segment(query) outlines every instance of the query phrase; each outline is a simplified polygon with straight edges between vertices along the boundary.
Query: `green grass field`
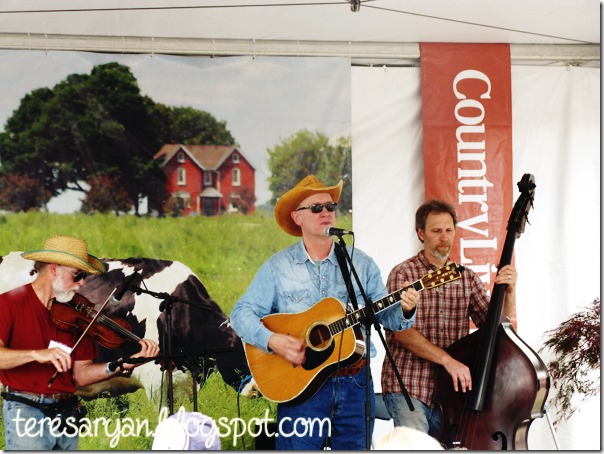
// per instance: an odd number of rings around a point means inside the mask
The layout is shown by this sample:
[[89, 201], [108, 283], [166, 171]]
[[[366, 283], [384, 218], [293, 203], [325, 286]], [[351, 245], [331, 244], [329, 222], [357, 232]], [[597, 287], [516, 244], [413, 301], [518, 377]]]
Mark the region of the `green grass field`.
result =
[[[101, 258], [144, 257], [180, 261], [193, 270], [206, 287], [210, 295], [227, 315], [248, 286], [259, 267], [271, 255], [298, 240], [284, 233], [270, 214], [242, 215], [225, 215], [217, 217], [160, 218], [139, 218], [134, 216], [92, 215], [75, 214], [63, 215], [32, 212], [0, 215], [0, 254], [41, 248], [45, 239], [56, 234], [74, 235], [87, 240], [90, 253]], [[89, 419], [110, 418], [114, 423], [104, 430], [82, 435], [80, 442], [80, 450], [143, 450], [150, 449], [154, 438], [135, 427], [137, 422], [149, 421], [149, 431], [154, 430], [160, 415], [159, 402], [151, 402], [142, 389], [134, 393], [116, 398], [101, 398], [86, 403]], [[198, 392], [198, 410], [216, 419], [225, 418], [225, 425], [219, 425], [223, 450], [253, 449], [254, 439], [249, 430], [243, 430], [243, 424], [249, 425], [252, 433], [257, 418], [274, 417], [276, 405], [263, 398], [253, 399], [239, 396], [236, 391], [224, 383], [218, 373], [213, 373]], [[191, 379], [184, 376], [175, 385], [175, 410], [182, 406], [188, 411], [193, 411]], [[340, 216], [338, 227], [352, 229], [350, 219]], [[0, 448], [4, 449], [4, 431], [0, 435]], [[116, 427], [116, 421], [120, 421], [124, 427]]]
[[212, 297], [227, 314], [233, 305], [245, 290], [259, 267], [270, 255], [297, 240], [282, 232], [271, 215], [170, 218], [141, 218], [133, 216], [94, 215], [90, 216], [80, 214], [66, 215], [57, 215], [42, 213], [21, 213], [0, 216], [1, 252], [2, 256], [11, 251], [22, 251], [41, 248], [45, 239], [55, 234], [73, 235], [87, 240], [90, 253], [98, 257], [111, 258], [144, 257], [180, 261], [193, 270], [204, 284]]

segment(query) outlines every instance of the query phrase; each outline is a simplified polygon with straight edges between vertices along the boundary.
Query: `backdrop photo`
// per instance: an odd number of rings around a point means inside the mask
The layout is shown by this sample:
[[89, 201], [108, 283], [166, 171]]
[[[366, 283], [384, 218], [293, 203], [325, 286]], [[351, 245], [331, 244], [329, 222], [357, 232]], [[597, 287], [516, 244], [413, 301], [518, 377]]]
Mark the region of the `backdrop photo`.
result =
[[[328, 58], [238, 57], [215, 59], [158, 55], [119, 55], [76, 52], [7, 51], [0, 50], [0, 79], [4, 87], [12, 87], [0, 97], [0, 124], [2, 128], [23, 97], [35, 89], [43, 87], [51, 88], [71, 74], [90, 74], [93, 66], [113, 62], [128, 66], [136, 79], [142, 94], [168, 106], [189, 107], [208, 112], [219, 121], [225, 121], [245, 157], [249, 159], [256, 170], [256, 196], [258, 205], [266, 203], [271, 196], [266, 179], [269, 175], [267, 150], [301, 130], [317, 131], [334, 140], [350, 136], [350, 66], [347, 58]], [[66, 206], [62, 199], [51, 203], [51, 212], [68, 212], [73, 210], [73, 200]], [[77, 200], [82, 194], [75, 194], [76, 210]]]
[[[167, 106], [187, 107], [206, 112], [225, 123], [242, 155], [250, 160], [255, 170], [257, 206], [266, 203], [272, 195], [268, 189], [268, 152], [303, 130], [323, 136], [331, 143], [350, 137], [350, 64], [346, 58], [318, 58], [240, 57], [213, 59], [156, 55], [114, 55], [76, 52], [0, 51], [0, 80], [7, 89], [0, 99], [0, 123], [6, 132], [6, 122], [33, 91], [43, 88], [51, 90], [58, 84], [87, 75], [98, 65], [115, 62], [128, 67], [143, 95]], [[221, 339], [217, 331], [236, 337], [226, 320], [234, 303], [241, 296], [264, 259], [297, 239], [283, 233], [267, 210], [248, 216], [224, 216], [140, 217], [99, 213], [71, 215], [79, 210], [83, 192], [71, 192], [71, 198], [57, 197], [48, 204], [49, 214], [43, 210], [24, 212], [0, 211], [2, 246], [0, 253], [0, 293], [33, 280], [27, 268], [31, 263], [21, 258], [18, 252], [41, 246], [46, 237], [58, 234], [74, 235], [85, 239], [99, 257], [124, 258], [128, 263], [140, 264], [148, 272], [145, 285], [153, 292], [178, 295], [186, 300], [200, 302], [207, 291], [220, 307], [222, 319], [218, 321], [203, 310], [197, 311], [199, 319], [175, 311], [185, 310], [186, 305], [176, 305], [174, 316], [174, 350], [182, 348], [189, 353], [217, 350], [211, 345]], [[243, 387], [239, 373], [248, 369], [241, 351], [241, 365], [227, 368], [240, 380], [233, 383], [219, 367], [199, 391], [200, 408], [209, 408], [214, 417], [235, 421], [235, 415], [249, 419], [263, 417], [273, 404], [264, 399], [248, 399], [249, 394], [237, 394]], [[125, 310], [117, 316], [129, 317], [133, 330], [166, 346], [162, 328], [161, 301], [148, 295], [128, 293], [117, 310]], [[129, 391], [122, 399], [141, 399], [149, 407], [143, 418], [152, 424], [158, 420], [152, 410], [163, 401], [157, 395], [172, 389], [157, 365], [148, 363], [136, 370], [126, 389], [142, 384], [149, 395]], [[47, 132], [63, 120], [60, 109], [54, 109], [54, 115], [33, 115], [31, 119], [50, 125], [39, 136], [78, 142], [79, 119], [89, 113], [79, 110], [71, 122], [62, 122], [64, 134]], [[120, 439], [119, 450], [144, 450], [149, 439], [132, 433]], [[116, 447], [108, 444], [102, 433], [84, 436], [80, 448], [101, 450]], [[242, 449], [241, 437], [223, 430], [223, 449]], [[203, 359], [198, 371], [207, 371], [231, 354], [219, 352], [211, 359]], [[188, 393], [189, 374], [177, 370], [177, 393]], [[101, 276], [105, 284], [114, 289], [124, 279], [109, 280], [120, 270], [113, 268]], [[117, 399], [96, 398], [101, 391], [93, 390], [91, 406], [121, 402]], [[30, 157], [26, 165], [38, 172], [42, 162]], [[100, 305], [106, 295], [95, 294], [90, 300]], [[73, 95], [76, 101], [88, 100], [83, 90]], [[4, 426], [0, 424], [0, 449], [4, 448]], [[107, 145], [97, 153], [102, 157], [113, 150]], [[86, 154], [85, 144], [76, 149], [76, 155]], [[102, 416], [125, 418], [108, 410]], [[132, 405], [127, 417], [133, 419], [136, 406]], [[247, 443], [254, 442], [246, 430]], [[150, 159], [157, 150], [148, 150]], [[193, 402], [184, 401], [190, 410]], [[200, 321], [205, 320], [214, 330]], [[236, 342], [232, 350], [237, 353]]]

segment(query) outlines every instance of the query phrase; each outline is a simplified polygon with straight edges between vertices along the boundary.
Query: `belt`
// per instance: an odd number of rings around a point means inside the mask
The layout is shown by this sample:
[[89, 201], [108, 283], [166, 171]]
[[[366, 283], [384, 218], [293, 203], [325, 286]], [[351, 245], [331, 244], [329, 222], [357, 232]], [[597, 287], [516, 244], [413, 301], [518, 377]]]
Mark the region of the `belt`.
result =
[[22, 394], [28, 396], [36, 397], [40, 399], [46, 398], [56, 400], [64, 400], [69, 398], [73, 396], [74, 394], [66, 392], [61, 392], [50, 394], [43, 394], [25, 391], [21, 391], [7, 386], [5, 391], [10, 394]]
[[350, 366], [338, 369], [332, 374], [332, 377], [343, 376], [347, 376], [354, 375], [360, 372], [366, 365], [366, 359], [362, 357], [362, 359]]

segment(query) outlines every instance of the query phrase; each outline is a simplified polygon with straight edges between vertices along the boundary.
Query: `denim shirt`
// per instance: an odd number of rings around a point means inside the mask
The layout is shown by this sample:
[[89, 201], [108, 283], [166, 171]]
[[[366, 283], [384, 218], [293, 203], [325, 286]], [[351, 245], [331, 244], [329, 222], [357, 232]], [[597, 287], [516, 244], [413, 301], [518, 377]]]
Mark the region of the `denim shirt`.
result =
[[[261, 317], [274, 313], [296, 313], [305, 311], [323, 299], [330, 297], [338, 299], [344, 308], [348, 302], [349, 311], [353, 310], [335, 252], [333, 244], [329, 255], [318, 266], [309, 258], [302, 240], [270, 257], [260, 268], [245, 293], [235, 305], [230, 316], [231, 325], [242, 340], [268, 352], [268, 340], [273, 333], [260, 322]], [[347, 247], [348, 253], [352, 256], [353, 264], [366, 294], [370, 301], [376, 301], [386, 296], [387, 292], [378, 267], [370, 257], [360, 250]], [[385, 327], [394, 331], [406, 330], [414, 323], [415, 311], [410, 319], [405, 318], [400, 303], [396, 303], [387, 309], [377, 313], [378, 321]], [[364, 306], [364, 301], [353, 276], [352, 278], [357, 302], [360, 308]], [[371, 352], [374, 357], [375, 350], [372, 344]]]

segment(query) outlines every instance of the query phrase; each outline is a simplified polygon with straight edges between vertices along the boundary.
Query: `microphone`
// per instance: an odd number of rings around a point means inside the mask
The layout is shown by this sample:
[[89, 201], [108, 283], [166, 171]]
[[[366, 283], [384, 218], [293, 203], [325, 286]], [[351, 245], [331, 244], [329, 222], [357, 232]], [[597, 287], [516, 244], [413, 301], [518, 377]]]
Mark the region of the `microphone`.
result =
[[109, 304], [112, 306], [117, 306], [124, 295], [129, 289], [136, 278], [140, 275], [134, 271], [132, 274], [125, 278], [121, 285], [117, 289], [113, 295], [111, 296]]
[[118, 367], [122, 366], [126, 360], [129, 358], [120, 357], [120, 358], [112, 362], [107, 363], [106, 366], [106, 371], [111, 374], [115, 373]]
[[325, 236], [340, 236], [338, 237], [345, 235], [354, 235], [354, 232], [343, 229], [337, 228], [331, 226], [327, 226], [324, 231]]

